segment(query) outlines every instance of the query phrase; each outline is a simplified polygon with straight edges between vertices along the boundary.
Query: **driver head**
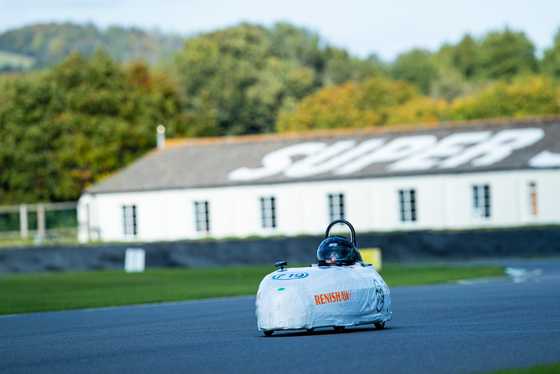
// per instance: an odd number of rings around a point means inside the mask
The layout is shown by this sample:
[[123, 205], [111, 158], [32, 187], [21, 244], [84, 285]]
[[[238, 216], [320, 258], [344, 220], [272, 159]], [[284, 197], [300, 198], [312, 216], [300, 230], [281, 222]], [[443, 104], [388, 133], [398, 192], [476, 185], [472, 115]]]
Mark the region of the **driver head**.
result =
[[317, 252], [317, 265], [322, 266], [347, 265], [351, 265], [355, 263], [355, 249], [352, 243], [347, 239], [343, 237], [330, 237], [322, 241]]

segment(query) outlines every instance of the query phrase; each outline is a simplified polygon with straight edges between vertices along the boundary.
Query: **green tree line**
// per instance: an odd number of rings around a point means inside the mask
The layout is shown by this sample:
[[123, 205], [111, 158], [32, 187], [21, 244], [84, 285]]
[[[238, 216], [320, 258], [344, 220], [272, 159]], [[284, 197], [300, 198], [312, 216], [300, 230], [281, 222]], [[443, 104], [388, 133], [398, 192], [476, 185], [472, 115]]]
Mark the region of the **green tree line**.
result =
[[388, 75], [356, 81], [349, 81], [341, 85], [324, 87], [305, 97], [295, 109], [280, 111], [276, 125], [276, 131], [298, 131], [318, 128], [357, 127], [454, 121], [507, 117], [520, 117], [559, 114], [560, 110], [560, 31], [556, 34], [552, 47], [546, 50], [542, 59], [536, 57], [534, 44], [521, 32], [516, 32], [507, 28], [502, 31], [491, 31], [480, 39], [467, 35], [456, 45], [444, 45], [435, 53], [417, 49], [401, 54], [387, 70]]
[[365, 59], [353, 57], [344, 50], [330, 46], [315, 33], [283, 23], [267, 28], [256, 25], [245, 24], [188, 38], [181, 49], [168, 60], [157, 64], [135, 60], [123, 62], [102, 48], [93, 53], [72, 53], [53, 65], [40, 70], [0, 75], [0, 204], [76, 200], [84, 188], [129, 163], [155, 146], [155, 127], [164, 123], [169, 137], [217, 136], [306, 130], [324, 128], [382, 126], [443, 121], [556, 114], [560, 112], [560, 32], [556, 35], [553, 44], [540, 59], [535, 56], [535, 47], [523, 33], [510, 30], [492, 31], [479, 38], [467, 35], [456, 45], [443, 45], [438, 52], [415, 50], [401, 54], [392, 64], [383, 64], [375, 56]]
[[185, 124], [181, 114], [183, 102], [174, 85], [166, 75], [151, 72], [146, 64], [138, 63], [121, 65], [113, 61], [106, 52], [100, 51], [88, 59], [78, 54], [73, 54], [49, 70], [21, 76], [8, 77], [4, 79], [0, 93], [0, 193], [0, 203], [76, 200], [83, 188], [132, 161], [154, 145], [153, 134], [154, 124], [167, 123], [172, 134]]

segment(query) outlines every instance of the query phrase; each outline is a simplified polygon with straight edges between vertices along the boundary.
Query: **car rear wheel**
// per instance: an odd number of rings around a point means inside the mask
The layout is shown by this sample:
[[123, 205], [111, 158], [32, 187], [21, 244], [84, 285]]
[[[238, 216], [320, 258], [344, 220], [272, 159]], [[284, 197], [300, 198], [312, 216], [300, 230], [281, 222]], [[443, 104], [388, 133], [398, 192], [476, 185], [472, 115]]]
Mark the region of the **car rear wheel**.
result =
[[384, 329], [385, 325], [385, 322], [375, 322], [374, 324], [377, 329]]
[[269, 337], [272, 336], [272, 335], [274, 331], [275, 330], [266, 330], [264, 331], [263, 331], [265, 335], [265, 336]]
[[344, 331], [345, 327], [346, 326], [335, 326], [333, 327], [335, 331], [336, 332], [338, 332], [336, 333]]
[[308, 334], [309, 333], [312, 333], [314, 330], [314, 328], [309, 328], [311, 329], [307, 329]]

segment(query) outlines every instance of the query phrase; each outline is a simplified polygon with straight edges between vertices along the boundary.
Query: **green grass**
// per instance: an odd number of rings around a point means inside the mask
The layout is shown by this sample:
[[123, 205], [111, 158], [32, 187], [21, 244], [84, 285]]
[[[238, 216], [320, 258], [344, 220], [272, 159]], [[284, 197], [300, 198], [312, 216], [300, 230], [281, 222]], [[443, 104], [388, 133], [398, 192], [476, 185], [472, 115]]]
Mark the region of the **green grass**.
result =
[[467, 279], [492, 277], [504, 275], [504, 268], [499, 266], [474, 266], [462, 267], [458, 266], [448, 267], [443, 266], [433, 267], [413, 267], [396, 264], [386, 264], [380, 273], [386, 282], [390, 287], [395, 286], [430, 284], [442, 283]]
[[[274, 266], [251, 266], [243, 267], [200, 269], [149, 269], [142, 273], [126, 273], [122, 271], [105, 271], [54, 273], [14, 274], [0, 275], [0, 314], [11, 314], [48, 311], [175, 301], [256, 294], [260, 282], [265, 275], [275, 270]], [[380, 272], [390, 287], [394, 286], [439, 283], [454, 280], [503, 275], [503, 268], [498, 266], [415, 268], [392, 265]]]
[[486, 374], [555, 374], [560, 373], [560, 363], [556, 363], [558, 364], [542, 365], [526, 368], [510, 369], [506, 370], [496, 371]]

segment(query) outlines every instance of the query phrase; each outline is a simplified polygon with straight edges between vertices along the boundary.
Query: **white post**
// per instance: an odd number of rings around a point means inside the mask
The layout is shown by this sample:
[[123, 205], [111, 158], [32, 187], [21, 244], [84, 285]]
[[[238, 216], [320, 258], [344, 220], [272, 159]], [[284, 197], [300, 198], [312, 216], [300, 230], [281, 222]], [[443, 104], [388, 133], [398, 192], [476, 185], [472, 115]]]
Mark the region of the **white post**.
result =
[[160, 149], [164, 149], [165, 147], [165, 127], [161, 124], [157, 126], [157, 148]]
[[85, 206], [86, 214], [85, 212], [86, 228], [86, 237], [85, 241], [87, 242], [91, 241], [92, 235], [91, 229], [92, 230], [90, 222], [90, 205], [88, 202]]
[[46, 238], [46, 226], [45, 213], [45, 209], [44, 204], [40, 203], [38, 204], [37, 205], [37, 223], [38, 235], [41, 241]]
[[20, 204], [19, 208], [20, 220], [20, 237], [23, 238], [27, 238], [29, 233], [28, 224], [28, 210], [26, 204]]
[[125, 254], [125, 264], [124, 268], [127, 273], [134, 272], [143, 272], [145, 268], [145, 250], [140, 248], [127, 248]]

